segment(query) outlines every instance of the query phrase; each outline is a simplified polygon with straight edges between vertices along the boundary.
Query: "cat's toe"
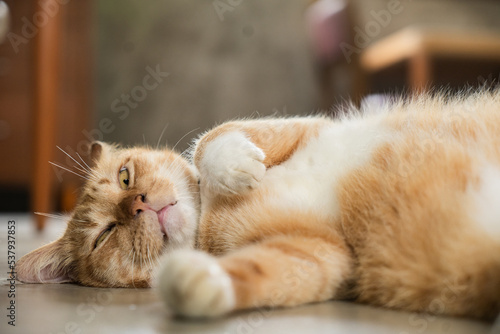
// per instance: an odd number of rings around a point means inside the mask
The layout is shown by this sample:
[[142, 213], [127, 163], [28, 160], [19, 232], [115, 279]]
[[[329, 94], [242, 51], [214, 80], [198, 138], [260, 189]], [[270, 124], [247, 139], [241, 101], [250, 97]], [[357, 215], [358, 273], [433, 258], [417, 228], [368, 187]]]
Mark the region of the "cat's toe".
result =
[[237, 164], [232, 165], [226, 174], [221, 180], [221, 194], [225, 191], [227, 195], [232, 194], [236, 194], [240, 195], [248, 191], [257, 187], [264, 176], [266, 171], [265, 165], [259, 161], [248, 157], [245, 161], [241, 161]]
[[174, 313], [185, 316], [196, 317], [212, 317], [221, 315], [230, 312], [235, 306], [234, 290], [229, 276], [218, 263], [215, 258], [203, 252], [189, 250], [182, 250], [170, 254], [163, 262], [159, 278], [159, 286], [160, 292], [167, 305]]

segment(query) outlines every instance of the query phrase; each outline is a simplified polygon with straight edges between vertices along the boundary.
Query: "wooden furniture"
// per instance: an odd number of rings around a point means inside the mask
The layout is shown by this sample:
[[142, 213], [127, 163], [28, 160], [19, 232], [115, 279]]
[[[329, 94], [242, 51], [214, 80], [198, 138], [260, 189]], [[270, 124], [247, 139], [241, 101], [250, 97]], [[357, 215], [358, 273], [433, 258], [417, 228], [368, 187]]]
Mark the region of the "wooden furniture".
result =
[[[63, 19], [66, 9], [61, 5], [58, 11], [38, 32], [35, 49], [34, 80], [35, 90], [34, 103], [34, 181], [32, 185], [32, 207], [35, 212], [47, 212], [52, 209], [52, 189], [54, 181], [54, 173], [47, 162], [54, 160], [56, 145], [56, 130], [58, 126], [59, 101], [61, 74], [61, 36], [63, 25]], [[44, 229], [45, 217], [36, 214], [35, 219], [38, 230]], [[42, 10], [52, 0], [38, 0], [37, 12]]]
[[[408, 87], [415, 92], [422, 91], [437, 83], [454, 83], [463, 84], [467, 83], [471, 85], [482, 84], [481, 78], [493, 77], [498, 79], [498, 70], [500, 66], [500, 33], [493, 33], [485, 31], [473, 31], [443, 30], [428, 28], [407, 28], [392, 35], [382, 39], [367, 47], [361, 55], [360, 65], [368, 78], [399, 64], [406, 63], [407, 67], [406, 79]], [[447, 80], [446, 76], [440, 76], [442, 68], [449, 67], [452, 79]]]
[[[80, 180], [69, 173], [61, 173], [50, 165], [49, 161], [58, 162], [69, 168], [66, 156], [56, 149], [56, 145], [73, 153], [84, 139], [83, 130], [90, 131], [90, 115], [93, 107], [92, 96], [93, 83], [92, 76], [92, 2], [86, 1], [61, 2], [44, 0], [28, 1], [5, 0], [10, 10], [10, 30], [4, 43], [0, 45], [0, 155], [5, 159], [0, 165], [0, 211], [27, 210], [49, 213], [55, 210], [71, 210]], [[38, 230], [43, 229], [45, 221], [44, 216], [36, 219]]]

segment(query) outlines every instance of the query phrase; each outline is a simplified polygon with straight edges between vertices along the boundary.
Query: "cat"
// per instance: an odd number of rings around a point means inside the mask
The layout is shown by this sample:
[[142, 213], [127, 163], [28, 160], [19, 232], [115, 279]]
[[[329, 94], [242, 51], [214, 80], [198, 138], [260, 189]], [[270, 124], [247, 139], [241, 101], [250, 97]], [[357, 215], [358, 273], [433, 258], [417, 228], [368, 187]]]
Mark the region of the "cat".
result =
[[189, 160], [169, 149], [127, 148], [97, 142], [92, 145], [94, 167], [90, 170], [78, 204], [61, 238], [24, 256], [17, 265], [18, 278], [25, 282], [71, 282], [100, 287], [148, 287], [154, 284], [170, 309], [181, 315], [193, 317], [215, 317], [237, 310], [262, 307], [286, 307], [335, 299], [349, 299], [368, 304], [407, 311], [491, 319], [500, 311], [500, 192], [500, 89], [453, 96], [439, 94], [396, 100], [374, 110], [351, 112], [337, 119], [321, 116], [254, 119], [223, 123], [199, 137]]

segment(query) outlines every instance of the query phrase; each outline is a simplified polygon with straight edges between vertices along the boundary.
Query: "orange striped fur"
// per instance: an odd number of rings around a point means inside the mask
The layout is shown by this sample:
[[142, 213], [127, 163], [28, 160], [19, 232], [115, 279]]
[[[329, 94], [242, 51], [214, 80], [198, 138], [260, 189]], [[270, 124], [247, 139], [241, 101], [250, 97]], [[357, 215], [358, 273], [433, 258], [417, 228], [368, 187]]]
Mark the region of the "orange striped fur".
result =
[[[168, 306], [175, 312], [188, 316], [217, 316], [234, 310], [266, 306], [289, 306], [332, 299], [351, 299], [364, 303], [402, 310], [489, 319], [500, 312], [500, 143], [500, 93], [497, 89], [449, 97], [444, 95], [424, 96], [394, 102], [376, 110], [358, 111], [337, 120], [321, 117], [248, 120], [225, 123], [201, 136], [193, 150], [193, 167], [169, 150], [121, 149], [100, 144], [104, 148], [91, 175], [103, 175], [109, 183], [92, 178], [85, 186], [79, 207], [75, 210], [65, 235], [53, 244], [35, 251], [19, 262], [19, 278], [29, 282], [52, 281], [71, 281], [94, 286], [148, 286], [154, 281]], [[160, 223], [162, 217], [156, 209], [130, 212], [130, 208], [152, 206], [164, 193], [171, 197], [177, 211]], [[134, 165], [133, 187], [121, 190], [116, 177], [122, 167], [130, 163]], [[119, 223], [99, 248], [91, 249], [96, 237], [105, 227], [102, 217]], [[128, 244], [132, 244], [140, 260], [130, 259]], [[172, 245], [178, 235], [193, 236], [188, 240]], [[154, 273], [162, 253], [164, 257], [156, 279]], [[156, 244], [154, 254], [147, 250], [147, 244]], [[143, 201], [137, 194], [147, 194]], [[171, 232], [169, 223], [177, 226]]]

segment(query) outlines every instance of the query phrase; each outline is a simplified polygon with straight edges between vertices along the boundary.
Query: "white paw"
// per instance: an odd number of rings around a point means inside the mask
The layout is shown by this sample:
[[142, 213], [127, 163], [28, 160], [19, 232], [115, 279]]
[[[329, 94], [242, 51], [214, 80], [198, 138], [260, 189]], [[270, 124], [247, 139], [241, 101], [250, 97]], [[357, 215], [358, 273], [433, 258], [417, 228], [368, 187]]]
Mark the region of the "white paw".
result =
[[222, 268], [214, 257], [202, 252], [190, 250], [181, 250], [171, 253], [163, 262], [159, 277], [159, 288], [162, 296], [166, 303], [176, 314], [193, 317], [212, 317], [221, 315], [229, 312], [235, 308], [235, 300], [234, 291], [230, 277]]
[[265, 156], [264, 152], [248, 139], [240, 132], [230, 132], [216, 138], [208, 144], [203, 157], [200, 170], [202, 183], [208, 187], [209, 191], [224, 195], [236, 195], [241, 194], [256, 187], [264, 176], [266, 169], [263, 163]]

